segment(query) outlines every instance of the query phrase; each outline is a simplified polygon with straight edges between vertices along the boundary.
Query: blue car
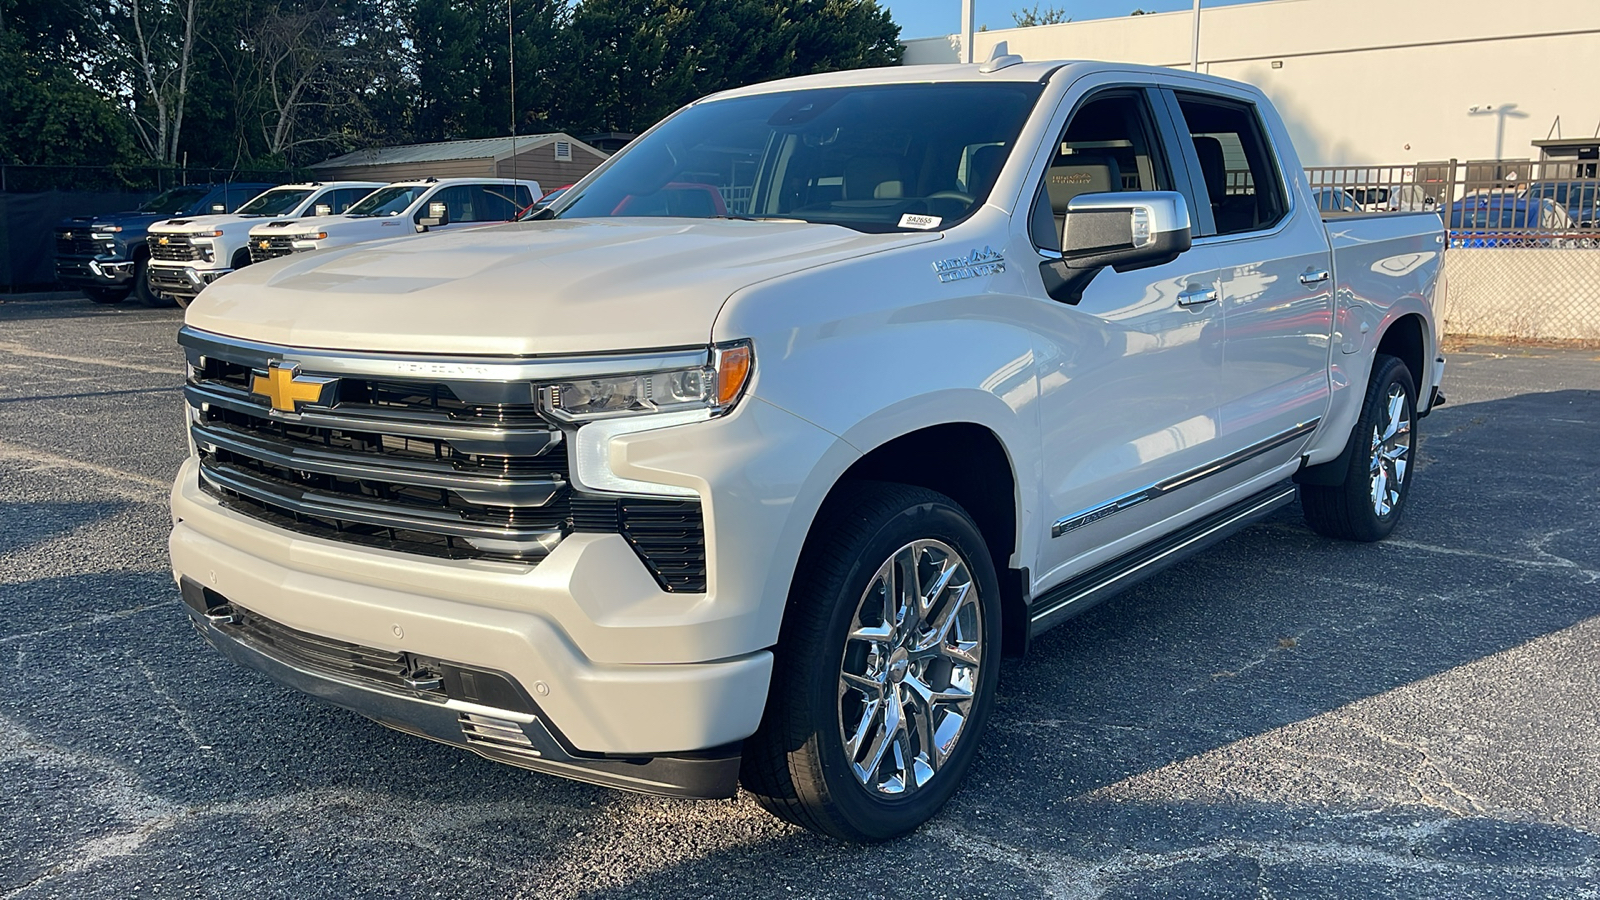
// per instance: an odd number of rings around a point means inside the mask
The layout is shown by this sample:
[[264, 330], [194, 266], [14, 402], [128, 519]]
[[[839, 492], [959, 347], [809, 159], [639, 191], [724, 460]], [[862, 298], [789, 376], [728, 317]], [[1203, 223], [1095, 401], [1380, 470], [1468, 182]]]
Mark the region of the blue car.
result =
[[1527, 196], [1506, 192], [1484, 192], [1470, 195], [1451, 205], [1449, 226], [1452, 247], [1463, 248], [1494, 247], [1548, 247], [1564, 244], [1565, 239], [1558, 235], [1572, 230], [1575, 225], [1564, 207], [1548, 197]]
[[232, 212], [251, 198], [275, 185], [263, 183], [233, 183], [179, 186], [168, 190], [134, 211], [70, 218], [59, 223], [55, 232], [55, 270], [58, 281], [67, 286], [81, 289], [95, 303], [118, 303], [131, 294], [149, 307], [169, 304], [149, 290], [144, 273], [148, 257], [146, 234], [149, 225], [167, 218]]
[[1590, 229], [1600, 227], [1600, 216], [1597, 212], [1597, 207], [1600, 203], [1600, 182], [1589, 180], [1585, 181], [1551, 181], [1534, 183], [1528, 187], [1527, 195], [1531, 197], [1548, 198], [1563, 206], [1579, 228]]

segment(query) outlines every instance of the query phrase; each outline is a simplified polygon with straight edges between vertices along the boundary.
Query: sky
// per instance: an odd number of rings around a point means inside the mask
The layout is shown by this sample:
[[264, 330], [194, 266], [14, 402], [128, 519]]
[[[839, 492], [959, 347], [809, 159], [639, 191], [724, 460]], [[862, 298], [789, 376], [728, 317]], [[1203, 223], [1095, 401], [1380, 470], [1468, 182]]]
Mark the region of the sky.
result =
[[[1051, 7], [1063, 9], [1075, 20], [1126, 16], [1138, 7], [1151, 12], [1163, 12], [1192, 9], [1192, 0], [1052, 0], [1031, 0], [1027, 3], [1016, 0], [976, 0], [976, 17], [978, 26], [993, 29], [1015, 27], [1013, 13], [1032, 9], [1036, 4], [1042, 12]], [[960, 31], [961, 0], [879, 0], [879, 5], [890, 9], [897, 24], [901, 26], [901, 40], [950, 34]], [[1203, 0], [1203, 6], [1230, 5], [1247, 0]]]

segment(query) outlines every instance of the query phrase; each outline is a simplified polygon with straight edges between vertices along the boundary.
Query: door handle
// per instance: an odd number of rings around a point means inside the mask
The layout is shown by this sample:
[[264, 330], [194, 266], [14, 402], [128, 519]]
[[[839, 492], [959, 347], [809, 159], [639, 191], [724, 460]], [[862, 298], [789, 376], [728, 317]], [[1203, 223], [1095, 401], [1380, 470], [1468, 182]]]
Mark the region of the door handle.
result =
[[1197, 306], [1218, 301], [1218, 290], [1214, 288], [1195, 288], [1180, 293], [1177, 298], [1178, 305], [1185, 307]]
[[1330, 273], [1327, 269], [1318, 271], [1307, 272], [1299, 276], [1300, 282], [1307, 287], [1311, 287], [1322, 283], [1330, 279]]

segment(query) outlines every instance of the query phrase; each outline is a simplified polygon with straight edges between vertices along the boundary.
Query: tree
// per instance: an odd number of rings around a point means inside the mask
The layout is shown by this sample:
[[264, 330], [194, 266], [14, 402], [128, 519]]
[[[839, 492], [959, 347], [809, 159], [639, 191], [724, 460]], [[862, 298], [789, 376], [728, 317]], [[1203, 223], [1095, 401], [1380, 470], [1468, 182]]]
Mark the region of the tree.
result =
[[1063, 8], [1049, 7], [1041, 9], [1040, 4], [1035, 4], [1033, 8], [1012, 14], [1017, 27], [1029, 27], [1041, 25], [1061, 24], [1072, 21]]
[[114, 25], [115, 46], [127, 60], [134, 75], [132, 121], [135, 133], [149, 155], [158, 161], [173, 163], [178, 161], [178, 145], [182, 131], [199, 9], [198, 0], [115, 0], [107, 6]]

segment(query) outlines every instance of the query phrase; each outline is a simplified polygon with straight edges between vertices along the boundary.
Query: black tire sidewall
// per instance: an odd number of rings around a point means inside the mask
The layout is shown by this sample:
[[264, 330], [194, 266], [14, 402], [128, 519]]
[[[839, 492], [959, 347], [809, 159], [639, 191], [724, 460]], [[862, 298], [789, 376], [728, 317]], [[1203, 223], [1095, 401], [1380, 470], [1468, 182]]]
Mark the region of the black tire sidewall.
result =
[[[986, 544], [970, 518], [954, 502], [932, 492], [920, 492], [929, 498], [886, 518], [856, 551], [841, 584], [834, 585], [832, 614], [808, 667], [808, 706], [812, 714], [818, 757], [829, 793], [846, 820], [868, 840], [883, 840], [905, 833], [936, 813], [958, 788], [975, 755], [991, 708], [999, 673], [1001, 628], [998, 582]], [[920, 539], [937, 539], [953, 547], [963, 558], [981, 594], [984, 636], [977, 694], [955, 750], [929, 784], [900, 799], [878, 796], [857, 780], [847, 759], [839, 731], [837, 685], [848, 633], [862, 594], [879, 568], [899, 548]]]
[[[1363, 525], [1376, 539], [1389, 535], [1402, 516], [1415, 475], [1418, 430], [1416, 408], [1417, 391], [1409, 370], [1402, 361], [1394, 357], [1380, 356], [1362, 413], [1352, 438], [1356, 443], [1356, 452], [1352, 456], [1348, 482], [1345, 487], [1352, 502], [1359, 502], [1364, 513]], [[1383, 423], [1390, 387], [1400, 384], [1405, 394], [1408, 418], [1411, 424], [1407, 454], [1408, 465], [1406, 476], [1402, 481], [1398, 499], [1386, 516], [1379, 516], [1371, 503], [1371, 443], [1373, 431]]]

